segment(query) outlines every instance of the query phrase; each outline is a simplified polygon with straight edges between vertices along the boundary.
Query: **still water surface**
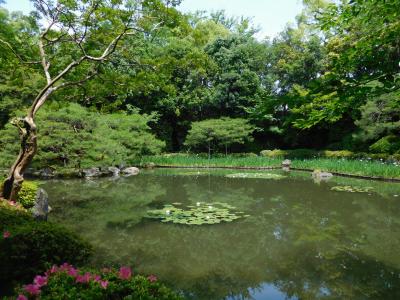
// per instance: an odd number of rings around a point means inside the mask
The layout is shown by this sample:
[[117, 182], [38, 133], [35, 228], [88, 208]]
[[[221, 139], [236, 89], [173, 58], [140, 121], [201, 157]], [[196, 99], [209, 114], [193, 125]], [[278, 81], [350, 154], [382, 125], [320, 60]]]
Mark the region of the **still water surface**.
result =
[[[230, 170], [212, 170], [158, 169], [141, 172], [137, 177], [93, 180], [57, 180], [46, 182], [44, 187], [49, 194], [52, 208], [51, 219], [64, 224], [90, 241], [97, 249], [95, 263], [102, 265], [131, 265], [138, 273], [155, 274], [161, 279], [182, 292], [189, 299], [254, 299], [258, 300], [299, 299], [400, 299], [400, 184], [369, 181], [335, 177], [328, 182], [314, 183], [309, 173], [292, 172], [287, 178], [279, 180], [227, 178], [225, 174], [243, 172]], [[144, 217], [148, 210], [159, 208], [175, 202], [181, 202], [183, 207], [200, 202], [221, 202], [231, 204], [251, 217], [232, 222], [213, 225], [190, 226], [165, 223]], [[349, 185], [375, 188], [369, 193], [356, 193], [331, 191], [332, 186]]]

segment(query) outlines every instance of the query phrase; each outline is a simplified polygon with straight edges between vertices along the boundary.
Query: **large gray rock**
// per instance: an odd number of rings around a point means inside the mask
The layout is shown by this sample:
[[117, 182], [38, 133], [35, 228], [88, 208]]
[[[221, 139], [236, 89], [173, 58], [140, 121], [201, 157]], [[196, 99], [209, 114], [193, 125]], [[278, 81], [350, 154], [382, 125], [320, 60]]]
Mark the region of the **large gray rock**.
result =
[[106, 167], [104, 168], [91, 168], [82, 170], [82, 173], [83, 177], [87, 178], [104, 177], [109, 177], [114, 176], [117, 172], [117, 176], [119, 174], [119, 170], [118, 168], [110, 167]]
[[90, 168], [88, 169], [83, 169], [82, 172], [83, 176], [86, 177], [99, 177], [101, 176], [101, 172], [99, 168]]
[[290, 161], [292, 160], [286, 159], [281, 163], [282, 165], [282, 167], [286, 167], [290, 168], [292, 162]]
[[40, 170], [39, 169], [38, 175], [39, 177], [44, 178], [53, 178], [55, 176], [54, 171], [52, 168], [45, 168]]
[[152, 162], [147, 162], [149, 163], [146, 163], [142, 166], [147, 169], [152, 169], [156, 167], [156, 164]]
[[111, 175], [115, 177], [119, 176], [120, 172], [120, 169], [116, 167], [108, 167], [108, 171], [113, 174]]
[[285, 161], [281, 161], [283, 162], [281, 163], [283, 171], [290, 171], [291, 163], [292, 163], [291, 160], [287, 159], [283, 160]]
[[35, 219], [42, 220], [47, 220], [47, 219], [49, 212], [50, 214], [51, 208], [48, 203], [48, 196], [47, 192], [43, 189], [39, 188], [36, 195], [35, 204], [33, 208], [32, 209], [32, 214]]
[[127, 176], [131, 176], [138, 175], [139, 173], [139, 169], [136, 167], [126, 167], [128, 168], [124, 168], [121, 172], [123, 175]]
[[314, 170], [312, 174], [312, 177], [317, 181], [328, 180], [333, 177], [333, 174], [328, 172], [324, 172], [319, 170]]

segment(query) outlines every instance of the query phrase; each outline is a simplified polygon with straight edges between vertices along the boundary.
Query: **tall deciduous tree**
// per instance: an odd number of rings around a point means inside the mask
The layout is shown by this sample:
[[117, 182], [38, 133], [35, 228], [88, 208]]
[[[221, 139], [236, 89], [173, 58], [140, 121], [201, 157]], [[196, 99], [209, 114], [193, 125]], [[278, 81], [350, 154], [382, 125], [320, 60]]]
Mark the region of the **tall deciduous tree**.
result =
[[247, 120], [239, 118], [234, 119], [224, 117], [226, 118], [215, 119], [211, 119], [192, 123], [192, 126], [187, 136], [185, 143], [186, 146], [196, 148], [207, 148], [210, 157], [212, 147], [225, 148], [225, 152], [227, 155], [228, 147], [234, 144], [242, 144], [247, 141], [251, 141], [252, 139], [251, 135], [255, 129], [254, 125], [249, 124]]
[[[35, 57], [34, 61], [26, 61], [26, 44], [20, 41], [19, 45], [12, 40], [0, 38], [0, 44], [14, 55], [22, 63], [36, 64], [40, 66], [45, 76], [45, 83], [33, 101], [25, 118], [15, 118], [12, 122], [19, 130], [21, 140], [20, 151], [18, 156], [11, 168], [8, 176], [4, 182], [0, 194], [3, 198], [15, 200], [24, 179], [23, 175], [25, 170], [34, 157], [37, 150], [37, 127], [35, 121], [36, 114], [49, 98], [53, 94], [60, 89], [81, 84], [95, 76], [98, 72], [100, 64], [109, 59], [125, 36], [144, 33], [149, 29], [149, 19], [156, 18], [155, 10], [159, 11], [159, 15], [165, 12], [166, 8], [161, 1], [156, 0], [152, 1], [140, 0], [129, 1], [119, 0], [60, 0], [56, 1], [46, 0], [34, 0], [36, 20], [40, 27], [38, 35], [32, 35], [31, 42], [35, 42], [34, 52], [31, 56]], [[171, 4], [169, 0], [167, 4]]]

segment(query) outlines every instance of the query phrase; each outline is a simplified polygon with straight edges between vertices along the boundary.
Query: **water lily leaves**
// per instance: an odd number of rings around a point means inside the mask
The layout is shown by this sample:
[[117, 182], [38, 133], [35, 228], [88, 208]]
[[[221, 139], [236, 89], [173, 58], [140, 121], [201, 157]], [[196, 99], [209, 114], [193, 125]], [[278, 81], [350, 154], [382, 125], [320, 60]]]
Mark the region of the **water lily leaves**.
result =
[[373, 189], [373, 187], [367, 187], [349, 186], [335, 186], [330, 189], [333, 191], [345, 192], [360, 193], [370, 193]]
[[236, 173], [234, 174], [229, 174], [224, 177], [233, 178], [240, 178], [259, 179], [270, 179], [277, 180], [282, 179], [287, 177], [282, 175], [270, 173]]
[[244, 212], [233, 212], [234, 207], [228, 204], [219, 202], [213, 203], [202, 203], [198, 202], [195, 206], [187, 206], [187, 209], [178, 208], [173, 205], [166, 205], [161, 209], [147, 211], [147, 218], [160, 219], [164, 223], [171, 222], [175, 224], [193, 225], [214, 224], [218, 224], [222, 222], [231, 222], [240, 218], [249, 217], [249, 215], [244, 215]]

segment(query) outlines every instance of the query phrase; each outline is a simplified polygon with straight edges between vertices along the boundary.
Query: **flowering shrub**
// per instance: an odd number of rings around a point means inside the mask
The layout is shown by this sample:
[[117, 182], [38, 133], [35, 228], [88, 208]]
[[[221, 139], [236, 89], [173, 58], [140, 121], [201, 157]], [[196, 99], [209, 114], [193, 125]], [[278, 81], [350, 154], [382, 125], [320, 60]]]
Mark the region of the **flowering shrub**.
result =
[[13, 205], [3, 203], [0, 207], [0, 282], [10, 282], [16, 280], [29, 280], [34, 275], [38, 273], [43, 272], [47, 269], [48, 265], [59, 264], [67, 260], [75, 264], [82, 264], [87, 261], [92, 251], [90, 245], [68, 230], [55, 224], [48, 222], [41, 222], [35, 221], [31, 215]]
[[181, 299], [181, 297], [165, 286], [157, 281], [157, 277], [153, 275], [146, 277], [139, 275], [134, 275], [130, 267], [122, 267], [118, 270], [114, 269], [105, 268], [99, 271], [86, 269], [82, 270], [76, 268], [69, 264], [65, 263], [60, 266], [53, 266], [42, 275], [35, 276], [33, 282], [17, 289], [17, 300], [36, 299], [40, 297], [41, 300], [52, 299], [120, 299], [145, 299], [150, 300], [154, 299], [164, 300], [168, 299], [172, 300], [177, 299]]

